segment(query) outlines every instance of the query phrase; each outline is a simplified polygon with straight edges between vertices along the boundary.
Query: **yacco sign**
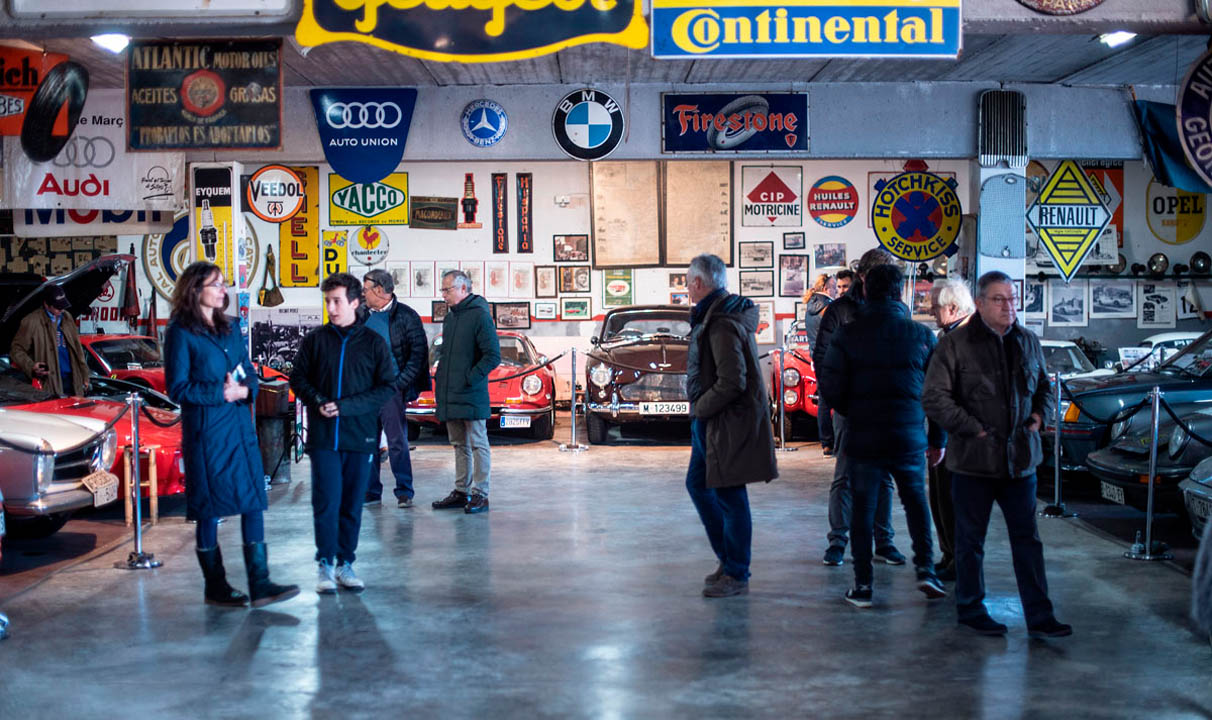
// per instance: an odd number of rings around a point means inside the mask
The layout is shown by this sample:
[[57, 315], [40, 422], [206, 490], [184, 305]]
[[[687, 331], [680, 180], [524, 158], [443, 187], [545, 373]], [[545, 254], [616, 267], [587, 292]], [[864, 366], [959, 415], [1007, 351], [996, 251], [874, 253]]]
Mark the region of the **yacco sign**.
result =
[[699, 93], [695, 94], [663, 93], [662, 98], [662, 153], [728, 153], [805, 151], [809, 150], [808, 129], [808, 95], [804, 93], [766, 93], [742, 95], [727, 93]]
[[538, 57], [576, 45], [605, 42], [639, 50], [647, 45], [648, 33], [641, 0], [425, 0], [305, 0], [295, 37], [303, 47], [343, 41], [363, 42], [387, 50], [428, 60], [468, 62], [493, 62]]
[[394, 173], [384, 178], [382, 182], [366, 183], [353, 183], [335, 174], [329, 174], [330, 193], [329, 220], [330, 225], [405, 225], [409, 224], [408, 173]]
[[657, 58], [872, 57], [906, 57], [956, 58], [961, 48], [961, 0], [801, 0], [783, 5], [756, 0], [652, 0], [652, 55]]

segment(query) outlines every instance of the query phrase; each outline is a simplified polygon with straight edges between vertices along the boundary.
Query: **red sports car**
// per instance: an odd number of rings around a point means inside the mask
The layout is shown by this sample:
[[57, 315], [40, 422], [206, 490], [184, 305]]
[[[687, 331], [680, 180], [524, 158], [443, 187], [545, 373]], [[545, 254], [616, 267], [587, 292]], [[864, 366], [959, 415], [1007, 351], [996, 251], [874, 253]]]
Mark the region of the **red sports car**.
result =
[[[496, 425], [503, 429], [528, 429], [530, 437], [537, 439], [551, 439], [554, 435], [555, 409], [555, 371], [545, 364], [549, 360], [537, 352], [530, 340], [522, 333], [501, 330], [497, 333], [501, 351], [501, 363], [490, 372], [488, 382], [491, 410], [490, 426]], [[419, 433], [421, 424], [437, 425], [436, 405], [433, 390], [422, 394], [407, 407], [406, 413], [409, 424], [409, 437], [414, 440]], [[437, 350], [443, 337], [439, 335], [432, 341], [429, 352], [431, 376], [436, 374]]]
[[782, 351], [776, 349], [770, 353], [772, 368], [769, 386], [773, 419], [778, 430], [779, 410], [775, 397], [779, 391], [779, 381], [778, 376], [781, 358], [783, 364], [782, 402], [787, 423], [787, 437], [791, 437], [791, 431], [797, 421], [806, 421], [808, 417], [815, 419], [818, 413], [818, 399], [814, 365], [811, 359], [811, 350], [803, 330], [796, 325], [787, 339], [787, 355], [782, 359]]
[[161, 345], [155, 338], [147, 336], [103, 334], [83, 334], [80, 338], [90, 370], [104, 376], [125, 380], [150, 387], [162, 393], [167, 392]]

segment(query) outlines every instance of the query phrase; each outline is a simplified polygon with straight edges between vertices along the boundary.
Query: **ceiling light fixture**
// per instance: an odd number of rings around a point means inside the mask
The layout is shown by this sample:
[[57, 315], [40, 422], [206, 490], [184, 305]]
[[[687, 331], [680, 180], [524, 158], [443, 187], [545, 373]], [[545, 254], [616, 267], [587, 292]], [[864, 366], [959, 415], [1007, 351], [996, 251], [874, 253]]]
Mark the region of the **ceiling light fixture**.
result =
[[130, 37], [124, 34], [114, 33], [109, 33], [91, 36], [91, 40], [98, 45], [115, 54], [121, 53], [128, 45], [130, 41]]
[[1116, 31], [1099, 35], [1098, 40], [1106, 45], [1110, 48], [1116, 48], [1130, 41], [1136, 37], [1136, 33], [1124, 31]]

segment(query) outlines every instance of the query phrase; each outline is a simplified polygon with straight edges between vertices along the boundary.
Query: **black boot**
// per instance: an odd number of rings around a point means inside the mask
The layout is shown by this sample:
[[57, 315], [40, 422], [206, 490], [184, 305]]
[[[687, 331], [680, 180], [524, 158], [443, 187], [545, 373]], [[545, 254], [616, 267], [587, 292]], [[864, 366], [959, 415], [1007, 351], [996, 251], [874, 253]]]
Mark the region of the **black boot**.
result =
[[217, 546], [206, 550], [198, 549], [196, 553], [205, 579], [205, 586], [204, 595], [206, 604], [228, 607], [242, 607], [248, 604], [248, 596], [232, 587], [227, 583], [220, 550]]
[[300, 593], [298, 585], [278, 585], [270, 582], [267, 561], [267, 548], [264, 542], [244, 544], [244, 556], [248, 577], [249, 591], [253, 607], [258, 607], [292, 598]]

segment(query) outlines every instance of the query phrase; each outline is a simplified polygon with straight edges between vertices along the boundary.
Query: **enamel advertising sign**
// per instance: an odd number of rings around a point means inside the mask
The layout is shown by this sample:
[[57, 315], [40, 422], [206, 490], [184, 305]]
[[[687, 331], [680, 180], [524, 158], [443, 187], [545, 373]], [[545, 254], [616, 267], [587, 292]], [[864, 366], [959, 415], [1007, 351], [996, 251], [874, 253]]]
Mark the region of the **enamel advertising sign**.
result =
[[809, 149], [808, 124], [808, 93], [759, 93], [743, 95], [728, 93], [662, 93], [662, 153], [696, 153], [805, 152]]
[[879, 243], [896, 257], [915, 262], [929, 260], [945, 253], [957, 239], [961, 225], [962, 207], [955, 191], [956, 181], [943, 178], [933, 173], [910, 171], [876, 183], [876, 194], [872, 201], [872, 224]]

